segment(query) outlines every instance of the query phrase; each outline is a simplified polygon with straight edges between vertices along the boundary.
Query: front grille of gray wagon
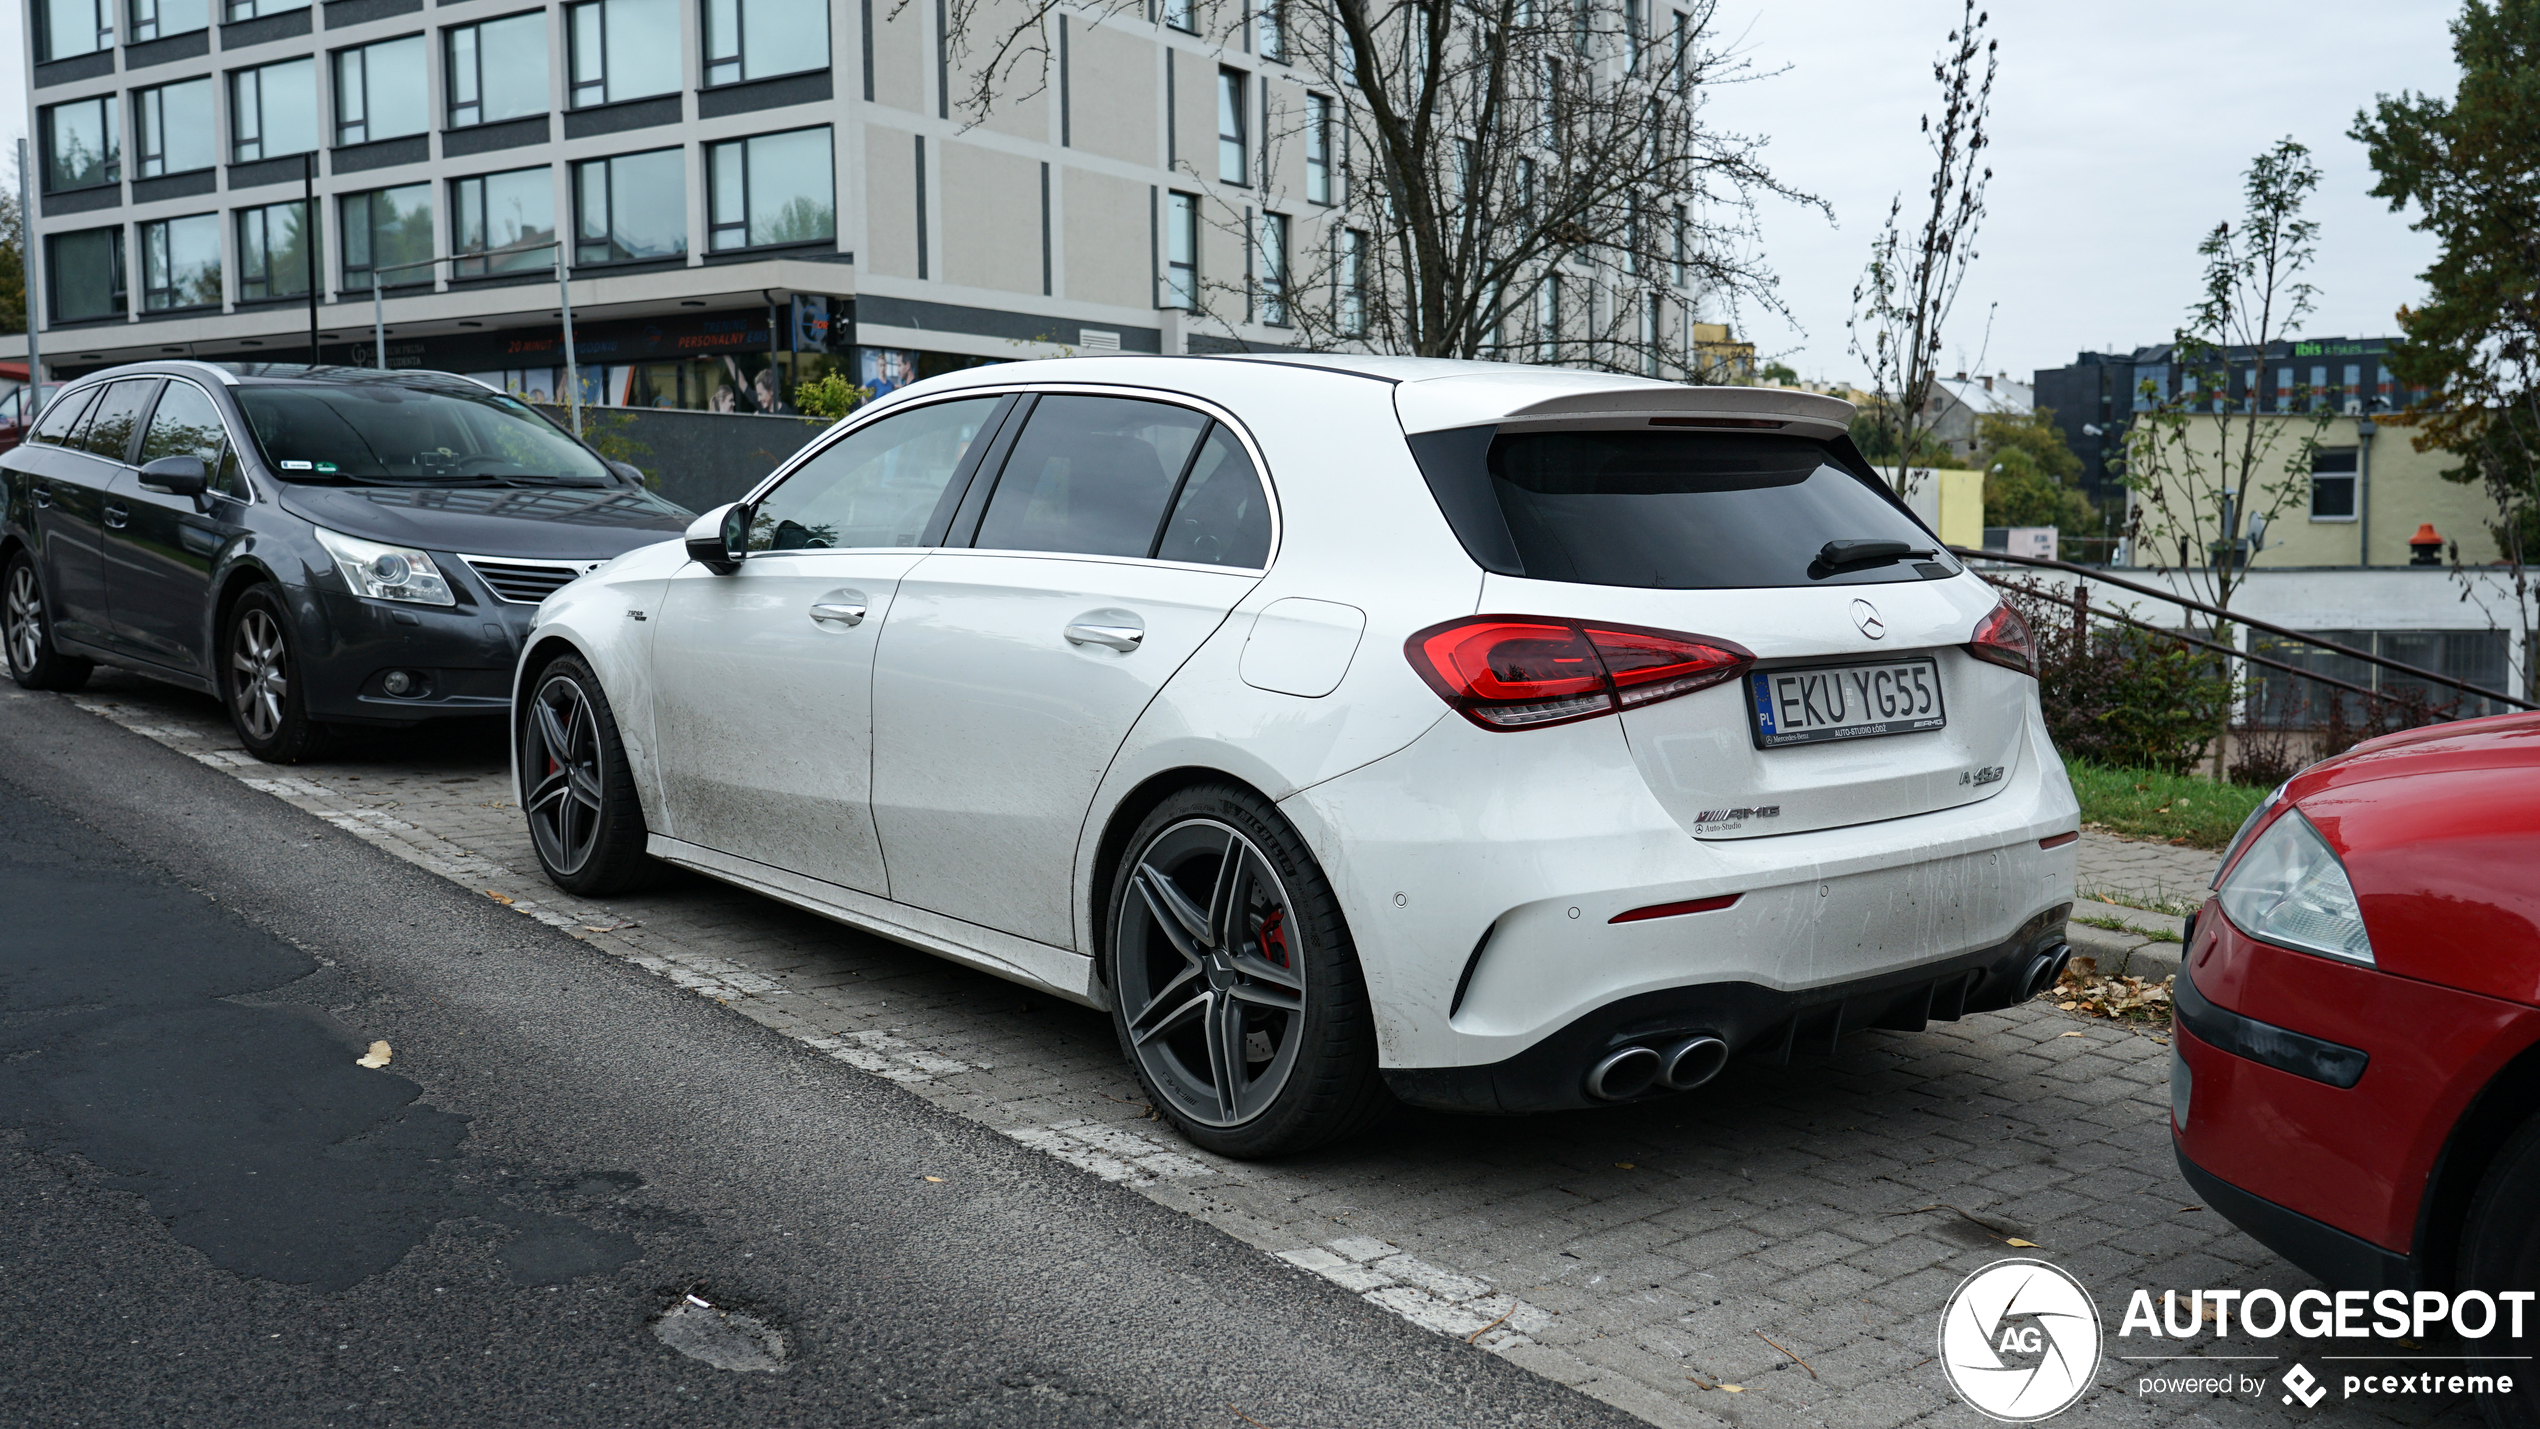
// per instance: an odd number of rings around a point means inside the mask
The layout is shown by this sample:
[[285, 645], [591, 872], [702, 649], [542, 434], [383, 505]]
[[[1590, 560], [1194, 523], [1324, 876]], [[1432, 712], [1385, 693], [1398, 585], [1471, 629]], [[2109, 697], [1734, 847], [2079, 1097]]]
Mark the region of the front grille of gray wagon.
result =
[[537, 604], [601, 562], [548, 562], [461, 556], [462, 561], [502, 600], [508, 603]]

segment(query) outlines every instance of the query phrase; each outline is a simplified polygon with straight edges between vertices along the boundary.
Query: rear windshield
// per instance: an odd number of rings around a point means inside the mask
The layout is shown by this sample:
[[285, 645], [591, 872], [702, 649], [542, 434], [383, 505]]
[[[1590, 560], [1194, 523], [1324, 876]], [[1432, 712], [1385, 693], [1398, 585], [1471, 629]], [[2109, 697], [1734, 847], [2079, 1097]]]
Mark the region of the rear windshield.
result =
[[616, 485], [616, 479], [595, 455], [513, 398], [487, 390], [465, 394], [382, 383], [252, 384], [232, 390], [272, 471], [284, 481], [475, 485]]
[[[1500, 431], [1487, 426], [1413, 435], [1409, 441], [1433, 493], [1465, 547], [1486, 570], [1537, 579], [1612, 586], [1679, 589], [1778, 587], [1909, 581], [1954, 575], [1960, 567], [1875, 482], [1844, 467], [1828, 444], [1789, 436], [1661, 431]], [[1830, 541], [1899, 541], [1921, 554], [1880, 563], [1829, 567], [1819, 558]]]

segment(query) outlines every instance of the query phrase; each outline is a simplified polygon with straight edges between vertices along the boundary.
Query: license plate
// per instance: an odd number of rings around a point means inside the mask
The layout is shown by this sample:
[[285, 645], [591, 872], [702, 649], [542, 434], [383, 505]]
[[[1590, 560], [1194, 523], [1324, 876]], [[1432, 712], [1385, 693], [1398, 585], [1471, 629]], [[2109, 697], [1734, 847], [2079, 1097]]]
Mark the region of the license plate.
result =
[[1768, 748], [1822, 741], [1856, 739], [1943, 728], [1946, 722], [1936, 661], [1927, 657], [1893, 661], [1755, 672], [1750, 677], [1750, 703], [1757, 747]]

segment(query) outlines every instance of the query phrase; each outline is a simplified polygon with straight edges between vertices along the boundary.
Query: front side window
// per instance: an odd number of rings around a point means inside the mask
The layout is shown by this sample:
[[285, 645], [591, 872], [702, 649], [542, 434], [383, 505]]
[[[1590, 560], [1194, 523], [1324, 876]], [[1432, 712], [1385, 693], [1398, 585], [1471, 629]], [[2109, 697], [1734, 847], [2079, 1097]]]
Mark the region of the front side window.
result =
[[345, 196], [340, 202], [339, 228], [344, 250], [344, 287], [353, 288], [407, 284], [427, 284], [431, 281], [434, 238], [430, 184], [416, 184]]
[[365, 481], [409, 484], [611, 486], [617, 481], [600, 459], [515, 398], [478, 388], [427, 389], [398, 383], [365, 381], [335, 384], [255, 383], [233, 388], [233, 396], [271, 470], [287, 483]]
[[882, 419], [861, 428], [811, 458], [759, 501], [752, 513], [748, 544], [751, 551], [913, 547], [921, 544], [946, 499], [948, 484], [1002, 399], [987, 397], [938, 403]]
[[416, 35], [336, 52], [336, 144], [353, 145], [426, 132], [430, 124], [424, 36]]
[[123, 229], [119, 226], [53, 235], [47, 240], [53, 317], [58, 323], [124, 317], [127, 308]]
[[546, 113], [549, 107], [546, 19], [541, 11], [446, 30], [449, 124], [453, 129]]
[[710, 211], [709, 248], [718, 251], [832, 240], [835, 235], [834, 177], [830, 129], [825, 126], [714, 144], [707, 148]]
[[38, 14], [42, 30], [41, 56], [49, 62], [109, 50], [115, 42], [112, 0], [38, 0]]
[[108, 186], [121, 179], [121, 159], [113, 96], [107, 95], [52, 106], [43, 111], [44, 180], [47, 193]]
[[1219, 153], [1220, 180], [1234, 184], [1247, 183], [1248, 157], [1246, 141], [1245, 75], [1235, 70], [1221, 70], [1218, 83]]
[[234, 23], [309, 8], [310, 0], [228, 0], [225, 11], [225, 21]]
[[222, 267], [219, 217], [207, 214], [142, 223], [138, 229], [143, 250], [145, 312], [218, 305], [222, 300]]
[[1261, 296], [1261, 320], [1267, 325], [1284, 326], [1289, 324], [1288, 289], [1290, 222], [1288, 215], [1266, 213], [1262, 215], [1259, 239], [1258, 270]]
[[703, 29], [705, 84], [716, 86], [829, 67], [828, 10], [821, 0], [704, 0]]
[[311, 291], [319, 252], [310, 228], [307, 206], [300, 200], [293, 201], [239, 210], [235, 218], [239, 301], [246, 302], [305, 295]]
[[1308, 94], [1305, 156], [1306, 192], [1309, 202], [1324, 205], [1333, 204], [1332, 152], [1333, 101], [1325, 96]]
[[2358, 474], [2358, 452], [2356, 448], [2324, 449], [2314, 450], [2312, 462], [2310, 515], [2313, 520], [2352, 520], [2357, 516], [2356, 493]]
[[681, 87], [677, 0], [587, 0], [567, 10], [570, 57], [569, 105], [578, 108], [676, 92]]
[[320, 147], [315, 60], [307, 57], [232, 73], [232, 163], [245, 163], [314, 151]]
[[170, 456], [194, 456], [203, 462], [211, 480], [211, 488], [243, 500], [249, 495], [225, 426], [211, 398], [200, 389], [185, 381], [170, 381], [150, 417], [139, 456], [141, 465]]
[[1199, 309], [1197, 267], [1199, 243], [1199, 201], [1196, 196], [1175, 192], [1168, 195], [1166, 215], [1167, 237], [1166, 307], [1195, 311]]
[[135, 92], [133, 99], [137, 176], [147, 178], [212, 168], [219, 160], [212, 80], [209, 76]]
[[546, 269], [555, 266], [552, 173], [546, 165], [537, 167], [457, 180], [452, 183], [452, 248], [455, 274], [461, 277], [479, 277], [500, 273]]
[[1167, 511], [1210, 421], [1205, 415], [1178, 406], [1134, 399], [1056, 395], [1038, 400], [999, 477], [974, 543], [978, 548], [1144, 558], [1153, 554]]
[[687, 252], [684, 151], [676, 148], [578, 163], [574, 167], [576, 264], [593, 264], [681, 257]]
[[128, 41], [136, 44], [209, 28], [209, 0], [132, 0], [130, 7], [130, 30]]

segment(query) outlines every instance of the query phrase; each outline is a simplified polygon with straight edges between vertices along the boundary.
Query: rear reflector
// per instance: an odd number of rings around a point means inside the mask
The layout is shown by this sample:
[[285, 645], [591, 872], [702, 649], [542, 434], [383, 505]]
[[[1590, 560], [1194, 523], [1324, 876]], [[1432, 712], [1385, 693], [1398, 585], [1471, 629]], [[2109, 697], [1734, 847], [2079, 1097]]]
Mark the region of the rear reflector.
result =
[[1445, 622], [1414, 633], [1405, 641], [1405, 655], [1416, 672], [1444, 700], [1482, 728], [1503, 731], [1572, 722], [1664, 700], [1738, 679], [1756, 658], [1734, 642], [1647, 628], [1523, 615], [1482, 615]]
[[1610, 925], [1726, 909], [1739, 901], [1743, 894], [1730, 894], [1703, 899], [1654, 905], [1628, 911], [1609, 919]]
[[2049, 850], [2063, 847], [2078, 841], [2079, 834], [2077, 830], [2067, 832], [2039, 840], [2039, 848]]

